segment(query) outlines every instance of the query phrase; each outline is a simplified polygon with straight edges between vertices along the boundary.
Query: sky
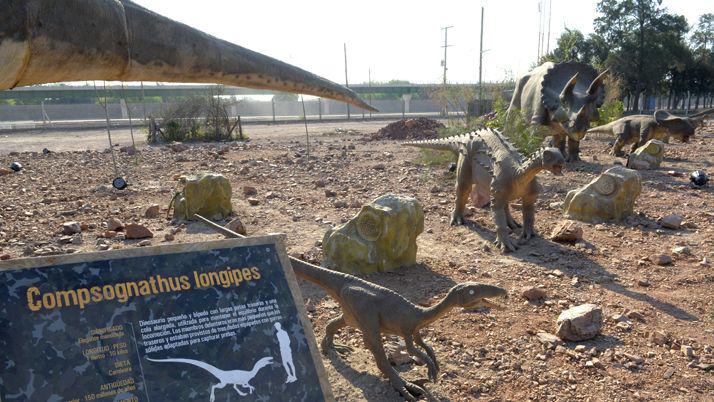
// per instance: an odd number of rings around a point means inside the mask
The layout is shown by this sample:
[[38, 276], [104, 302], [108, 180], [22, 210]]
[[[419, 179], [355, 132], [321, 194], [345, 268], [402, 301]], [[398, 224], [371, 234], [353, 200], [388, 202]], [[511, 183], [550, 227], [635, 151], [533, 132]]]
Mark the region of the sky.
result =
[[[478, 82], [480, 7], [485, 8], [483, 73], [485, 81], [502, 81], [527, 71], [537, 58], [539, 22], [538, 8], [540, 0], [491, 0], [441, 1], [363, 0], [356, 1], [320, 0], [283, 1], [265, 0], [260, 1], [212, 0], [191, 1], [163, 0], [134, 0], [142, 6], [218, 37], [287, 62], [339, 83], [345, 83], [343, 43], [347, 45], [348, 75], [350, 84], [367, 82], [371, 73], [371, 80], [382, 82], [397, 79], [418, 83], [441, 82], [444, 36], [443, 26], [454, 26], [448, 30], [447, 81], [457, 83]], [[592, 33], [597, 0], [552, 0], [552, 14], [550, 26], [550, 48], [555, 47], [555, 41], [565, 27]], [[714, 12], [714, 2], [706, 0], [664, 0], [661, 4], [671, 12], [684, 15], [692, 26], [702, 13]]]

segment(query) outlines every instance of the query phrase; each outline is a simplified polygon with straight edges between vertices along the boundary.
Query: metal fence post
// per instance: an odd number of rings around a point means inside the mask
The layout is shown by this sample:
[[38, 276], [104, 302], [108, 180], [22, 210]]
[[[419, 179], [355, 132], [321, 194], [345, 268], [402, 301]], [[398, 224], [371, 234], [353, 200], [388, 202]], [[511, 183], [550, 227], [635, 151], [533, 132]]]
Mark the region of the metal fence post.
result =
[[272, 114], [272, 122], [275, 123], [276, 121], [275, 103], [275, 101], [274, 96], [271, 100]]

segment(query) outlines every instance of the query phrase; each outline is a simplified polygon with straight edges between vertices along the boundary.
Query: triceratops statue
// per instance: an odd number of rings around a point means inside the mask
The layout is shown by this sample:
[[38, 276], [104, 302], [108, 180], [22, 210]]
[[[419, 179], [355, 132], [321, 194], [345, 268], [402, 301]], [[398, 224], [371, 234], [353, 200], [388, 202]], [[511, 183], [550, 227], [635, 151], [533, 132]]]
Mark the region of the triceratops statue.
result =
[[603, 81], [607, 71], [598, 75], [595, 69], [586, 64], [578, 62], [568, 62], [558, 63], [546, 62], [519, 78], [507, 113], [507, 123], [504, 131], [508, 134], [510, 130], [515, 129], [514, 119], [522, 117], [534, 135], [553, 136], [553, 145], [559, 148], [564, 155], [566, 139], [568, 144], [567, 161], [579, 161], [579, 143], [585, 135], [591, 121], [598, 120], [599, 116], [597, 108], [601, 106], [604, 100], [604, 86]]
[[128, 0], [0, 0], [0, 90], [36, 84], [80, 80], [151, 81], [213, 83], [308, 94], [344, 101], [367, 110], [374, 110], [350, 90], [311, 73], [275, 59], [219, 39], [150, 11]]

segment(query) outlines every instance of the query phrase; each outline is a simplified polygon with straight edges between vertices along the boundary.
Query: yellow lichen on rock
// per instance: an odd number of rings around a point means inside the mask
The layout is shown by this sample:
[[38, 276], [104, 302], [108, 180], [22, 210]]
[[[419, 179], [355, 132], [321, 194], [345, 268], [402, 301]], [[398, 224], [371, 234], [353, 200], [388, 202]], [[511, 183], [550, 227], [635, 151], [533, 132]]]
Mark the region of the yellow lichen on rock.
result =
[[229, 180], [224, 176], [220, 174], [208, 173], [204, 173], [194, 176], [186, 177], [183, 190], [175, 197], [174, 204], [174, 219], [189, 220], [194, 220], [194, 214], [199, 214], [207, 218], [214, 220], [226, 219], [232, 212], [231, 196], [232, 192]]
[[628, 156], [627, 167], [632, 169], [641, 170], [654, 169], [659, 168], [664, 157], [665, 144], [661, 141], [654, 139], [648, 141], [646, 144], [640, 147]]
[[324, 260], [323, 265], [329, 268], [350, 273], [368, 273], [391, 270], [397, 268], [412, 265], [416, 262], [416, 238], [424, 229], [424, 215], [421, 203], [414, 198], [389, 194], [378, 198], [371, 203], [362, 207], [359, 213], [348, 222], [326, 232], [323, 241]]
[[603, 221], [618, 221], [632, 213], [636, 200], [641, 192], [641, 178], [637, 171], [620, 166], [614, 166], [603, 173], [585, 186], [568, 192], [564, 204], [564, 213], [565, 217], [586, 222]]

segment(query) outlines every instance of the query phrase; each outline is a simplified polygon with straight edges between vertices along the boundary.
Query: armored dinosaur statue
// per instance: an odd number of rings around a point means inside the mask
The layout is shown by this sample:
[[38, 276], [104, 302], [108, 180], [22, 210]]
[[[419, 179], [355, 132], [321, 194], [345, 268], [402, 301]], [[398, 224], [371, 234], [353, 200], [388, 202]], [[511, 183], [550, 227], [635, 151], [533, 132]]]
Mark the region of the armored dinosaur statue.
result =
[[516, 229], [520, 226], [511, 215], [509, 208], [509, 202], [516, 199], [521, 199], [523, 204], [523, 229], [520, 242], [523, 243], [536, 235], [534, 228], [535, 206], [540, 188], [535, 176], [542, 170], [547, 170], [556, 175], [561, 175], [566, 161], [558, 148], [542, 148], [526, 160], [504, 136], [497, 131], [486, 129], [457, 136], [439, 139], [407, 142], [403, 145], [451, 151], [458, 155], [455, 205], [451, 220], [452, 225], [464, 224], [464, 210], [473, 186], [482, 194], [490, 196], [496, 231], [496, 245], [504, 252], [516, 250], [516, 245], [508, 236], [509, 229]]
[[35, 84], [82, 80], [151, 81], [213, 83], [309, 94], [343, 101], [364, 109], [374, 110], [350, 90], [309, 72], [261, 54], [219, 39], [150, 11], [128, 0], [0, 0], [0, 90]]
[[633, 115], [624, 117], [607, 124], [589, 129], [588, 134], [598, 133], [614, 135], [616, 139], [610, 154], [617, 156], [623, 156], [622, 147], [632, 143], [631, 152], [644, 145], [651, 139], [655, 139], [666, 142], [670, 136], [675, 138], [682, 142], [687, 142], [694, 134], [696, 129], [708, 115], [714, 114], [714, 109], [709, 109], [704, 111], [684, 117], [674, 115], [664, 110], [656, 110], [653, 115]]
[[521, 118], [530, 128], [533, 135], [553, 136], [553, 146], [558, 147], [564, 156], [566, 140], [568, 145], [567, 161], [579, 161], [579, 143], [585, 135], [591, 121], [596, 121], [599, 117], [597, 108], [601, 106], [604, 100], [604, 80], [607, 70], [598, 75], [592, 67], [584, 63], [574, 62], [554, 63], [548, 61], [517, 79], [515, 90], [507, 114], [505, 133], [516, 129], [516, 119]]
[[[193, 365], [207, 371], [215, 377], [220, 383], [211, 386], [210, 402], [215, 402], [215, 390], [224, 388], [229, 385], [233, 385], [236, 392], [241, 396], [252, 394], [255, 388], [248, 383], [253, 379], [261, 369], [272, 364], [273, 357], [264, 357], [256, 362], [252, 370], [248, 371], [240, 370], [235, 370], [225, 371], [217, 368], [207, 363], [195, 360], [179, 358], [157, 359], [147, 358], [149, 361], [163, 363], [181, 363]], [[239, 387], [247, 389], [247, 393], [243, 392]]]
[[[459, 284], [453, 287], [439, 303], [427, 308], [416, 305], [394, 291], [351, 275], [313, 265], [290, 256], [292, 267], [296, 275], [319, 286], [340, 304], [342, 314], [328, 322], [321, 345], [324, 355], [335, 348], [333, 338], [340, 329], [348, 325], [361, 330], [365, 345], [374, 356], [377, 366], [388, 379], [393, 387], [407, 400], [414, 401], [421, 395], [425, 394], [424, 389], [418, 385], [404, 380], [390, 364], [381, 341], [381, 333], [403, 336], [408, 352], [422, 360], [428, 366], [428, 376], [433, 382], [437, 379], [439, 368], [433, 349], [425, 343], [419, 332], [423, 328], [435, 321], [456, 307], [471, 308], [485, 304], [491, 304], [487, 298], [500, 297], [507, 297], [507, 290], [491, 285], [470, 282]], [[198, 219], [227, 237], [244, 237], [197, 214]]]

